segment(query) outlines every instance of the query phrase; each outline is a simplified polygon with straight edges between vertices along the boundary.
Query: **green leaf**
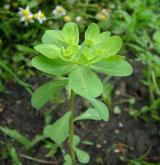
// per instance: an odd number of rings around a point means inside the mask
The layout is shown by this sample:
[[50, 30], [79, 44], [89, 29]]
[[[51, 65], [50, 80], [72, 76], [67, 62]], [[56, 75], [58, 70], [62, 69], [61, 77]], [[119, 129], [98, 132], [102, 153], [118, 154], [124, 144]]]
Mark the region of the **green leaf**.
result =
[[77, 157], [80, 163], [85, 164], [87, 164], [89, 162], [90, 158], [89, 154], [86, 152], [78, 148], [76, 148], [76, 151], [75, 149]]
[[15, 149], [12, 145], [7, 145], [8, 150], [11, 157], [12, 157], [12, 161], [13, 165], [22, 165], [22, 163], [21, 163], [19, 158]]
[[47, 58], [43, 56], [37, 56], [36, 58], [35, 56], [32, 60], [32, 65], [39, 70], [46, 73], [58, 76], [63, 75], [69, 72], [75, 68], [75, 65], [72, 65], [66, 62], [61, 60], [62, 59], [56, 59], [52, 60]]
[[72, 165], [72, 160], [70, 155], [68, 154], [64, 156], [64, 161], [66, 161], [62, 164], [65, 165]]
[[90, 141], [86, 140], [82, 141], [82, 144], [87, 145], [88, 145], [92, 146], [94, 143]]
[[73, 148], [76, 149], [76, 146], [79, 145], [79, 144], [81, 140], [79, 136], [75, 135], [74, 136], [73, 140], [74, 138], [73, 143]]
[[22, 144], [25, 148], [29, 148], [28, 147], [30, 143], [30, 140], [23, 135], [21, 134], [16, 130], [9, 129], [8, 127], [4, 127], [0, 126], [0, 131], [9, 136], [19, 143]]
[[80, 141], [81, 140], [79, 136], [75, 135], [74, 136], [73, 147], [76, 153], [77, 157], [80, 162], [85, 164], [89, 162], [90, 158], [89, 154], [82, 150], [78, 148], [77, 149], [77, 145], [79, 145]]
[[35, 145], [41, 141], [42, 141], [47, 138], [46, 137], [46, 136], [39, 134], [41, 135], [37, 134], [30, 142], [30, 143], [28, 147], [28, 149], [30, 149], [34, 147]]
[[74, 122], [75, 121], [80, 120], [84, 120], [88, 119], [93, 120], [101, 120], [101, 117], [96, 109], [92, 108], [87, 109], [84, 113], [83, 113], [79, 116], [75, 118]]
[[99, 115], [100, 119], [105, 120], [103, 121], [108, 121], [109, 117], [109, 112], [107, 106], [102, 102], [94, 98], [87, 98], [92, 105], [93, 105], [95, 110], [97, 110], [97, 112]]
[[106, 31], [107, 32], [103, 32], [100, 34], [99, 35], [96, 39], [96, 43], [101, 43], [108, 39], [109, 39], [110, 35], [110, 32]]
[[71, 112], [68, 112], [66, 113], [59, 119], [53, 124], [51, 125], [49, 125], [45, 127], [43, 133], [44, 131], [44, 135], [45, 135], [53, 140], [58, 144], [60, 144], [65, 141], [68, 136], [69, 132], [69, 121], [71, 114]]
[[93, 73], [90, 69], [82, 67], [78, 67], [78, 68], [72, 71], [69, 75], [69, 87], [74, 90], [77, 94], [87, 97], [97, 97], [101, 94], [103, 90], [103, 86], [101, 81], [94, 72]]
[[65, 46], [65, 44], [62, 37], [62, 32], [59, 30], [49, 30], [45, 31], [45, 32], [42, 38], [42, 43], [47, 44], [53, 44], [59, 46], [57, 47]]
[[75, 121], [80, 120], [88, 119], [95, 120], [101, 120], [108, 121], [109, 117], [109, 112], [107, 106], [105, 104], [98, 100], [93, 98], [87, 98], [91, 104], [92, 104], [94, 108], [90, 108], [88, 109], [83, 113], [79, 116], [75, 118]]
[[90, 40], [93, 41], [91, 40], [95, 41], [93, 40], [97, 39], [98, 35], [99, 37], [100, 31], [100, 30], [97, 24], [93, 23], [89, 25], [85, 33], [85, 40]]
[[66, 23], [63, 28], [62, 30], [62, 34], [64, 41], [65, 41], [70, 45], [74, 44], [78, 44], [79, 40], [79, 32], [77, 24], [76, 24], [72, 22], [68, 23]]
[[38, 109], [45, 105], [53, 96], [67, 84], [67, 81], [65, 80], [58, 80], [56, 81], [52, 81], [45, 84], [41, 86], [37, 89], [36, 90], [33, 94], [31, 100], [32, 106]]
[[118, 57], [120, 56], [111, 56], [107, 58], [104, 58], [96, 63], [92, 64], [92, 67], [91, 68], [98, 72], [103, 73], [108, 75], [117, 76], [127, 76], [132, 74], [133, 70], [131, 66], [128, 62], [121, 58]]
[[160, 43], [160, 31], [156, 31], [153, 36], [154, 41], [156, 41], [159, 45]]
[[53, 59], [57, 58], [61, 56], [61, 50], [56, 45], [50, 44], [40, 44], [42, 45], [38, 45], [33, 48], [40, 53], [48, 58]]
[[97, 44], [97, 48], [101, 50], [101, 55], [105, 56], [103, 57], [114, 55], [116, 55], [119, 51], [122, 45], [122, 41], [120, 37], [118, 36], [112, 36], [105, 40], [106, 41], [102, 43], [98, 45]]
[[22, 86], [30, 93], [32, 93], [31, 89], [32, 85], [23, 81], [21, 81], [23, 80], [19, 78], [16, 73], [14, 73], [12, 68], [11, 68], [7, 65], [6, 64], [3, 60], [0, 60], [0, 67], [4, 69], [3, 70], [13, 78], [14, 78], [15, 82], [16, 80], [18, 84]]

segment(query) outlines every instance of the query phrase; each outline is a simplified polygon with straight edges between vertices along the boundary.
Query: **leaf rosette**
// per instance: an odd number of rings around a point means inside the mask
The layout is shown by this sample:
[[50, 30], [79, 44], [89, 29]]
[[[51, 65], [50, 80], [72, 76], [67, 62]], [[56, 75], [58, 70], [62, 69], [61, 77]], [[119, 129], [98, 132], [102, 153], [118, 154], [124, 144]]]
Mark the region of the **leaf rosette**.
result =
[[79, 45], [79, 32], [77, 24], [73, 23], [68, 23], [64, 25], [63, 30], [47, 30], [44, 34], [42, 38], [42, 44], [38, 45], [34, 47], [41, 55], [33, 58], [32, 63], [34, 67], [43, 72], [53, 75], [59, 76], [68, 75], [68, 82], [69, 88], [81, 96], [93, 98], [100, 96], [102, 92], [103, 88], [102, 82], [97, 76], [96, 72], [101, 73], [112, 76], [127, 76], [132, 74], [132, 68], [130, 64], [125, 60], [123, 56], [118, 55], [122, 45], [121, 37], [114, 35], [113, 37], [108, 31], [100, 33], [100, 30], [97, 24], [93, 23], [89, 25], [85, 33], [85, 38], [83, 42]]

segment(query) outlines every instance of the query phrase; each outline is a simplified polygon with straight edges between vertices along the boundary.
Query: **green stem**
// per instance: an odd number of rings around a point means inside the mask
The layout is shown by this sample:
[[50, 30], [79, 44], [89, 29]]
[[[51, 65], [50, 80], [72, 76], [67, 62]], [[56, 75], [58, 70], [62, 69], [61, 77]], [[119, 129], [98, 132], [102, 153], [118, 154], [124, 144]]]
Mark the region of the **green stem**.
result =
[[155, 73], [153, 71], [151, 72], [153, 83], [155, 86], [156, 91], [159, 96], [160, 94], [160, 90], [157, 83], [155, 75]]
[[147, 80], [149, 84], [148, 86], [149, 90], [150, 98], [149, 97], [150, 101], [150, 104], [151, 106], [154, 101], [154, 95], [152, 90], [152, 86], [151, 75], [151, 68], [149, 64], [147, 75]]
[[74, 136], [74, 113], [73, 115], [74, 111], [74, 106], [75, 98], [75, 94], [73, 90], [71, 90], [71, 96], [69, 110], [71, 113], [71, 115], [69, 123], [69, 145], [70, 153], [72, 160], [72, 165], [76, 165], [76, 160], [75, 153], [73, 145], [73, 142], [74, 138], [73, 140]]

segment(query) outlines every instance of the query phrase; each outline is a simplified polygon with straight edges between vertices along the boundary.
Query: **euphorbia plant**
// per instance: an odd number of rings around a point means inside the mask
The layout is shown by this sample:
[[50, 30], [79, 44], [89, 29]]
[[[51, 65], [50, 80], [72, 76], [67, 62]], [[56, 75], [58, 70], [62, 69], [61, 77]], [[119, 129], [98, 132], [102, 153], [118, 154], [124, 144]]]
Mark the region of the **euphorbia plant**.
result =
[[[66, 88], [70, 96], [70, 105], [67, 112], [59, 119], [54, 123], [45, 127], [44, 132], [45, 136], [51, 138], [55, 142], [60, 145], [69, 137], [69, 141], [70, 155], [65, 156], [66, 164], [76, 165], [76, 156], [81, 163], [88, 163], [89, 159], [88, 154], [77, 147], [80, 141], [79, 137], [74, 134], [74, 123], [80, 120], [90, 119], [91, 120], [102, 120], [107, 121], [109, 117], [109, 113], [106, 105], [97, 99], [96, 98], [101, 95], [103, 88], [102, 82], [98, 77], [96, 73], [102, 73], [107, 75], [116, 76], [129, 76], [132, 72], [132, 68], [129, 63], [125, 61], [124, 56], [117, 55], [121, 47], [122, 42], [119, 36], [111, 36], [109, 32], [104, 32], [100, 33], [100, 30], [97, 24], [93, 23], [89, 25], [85, 33], [85, 37], [84, 41], [80, 45], [79, 40], [79, 33], [78, 26], [74, 23], [68, 23], [64, 25], [63, 30], [47, 30], [44, 34], [42, 38], [42, 44], [35, 46], [35, 50], [37, 50], [41, 55], [34, 57], [32, 61], [32, 65], [39, 70], [48, 74], [54, 75], [58, 78], [53, 81], [53, 80], [43, 85], [36, 90], [32, 97], [32, 105], [37, 108], [40, 108], [44, 105], [50, 100], [53, 95], [66, 86]], [[78, 116], [74, 116], [74, 108], [75, 98], [77, 94], [89, 101], [91, 105], [91, 108], [89, 108], [83, 113]]]

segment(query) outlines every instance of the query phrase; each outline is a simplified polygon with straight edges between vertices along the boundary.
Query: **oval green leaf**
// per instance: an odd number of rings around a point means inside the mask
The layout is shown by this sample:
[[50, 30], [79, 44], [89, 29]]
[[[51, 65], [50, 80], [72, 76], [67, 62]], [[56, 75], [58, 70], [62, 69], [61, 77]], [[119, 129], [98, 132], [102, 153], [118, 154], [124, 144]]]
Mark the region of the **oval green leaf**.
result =
[[77, 157], [80, 163], [87, 164], [89, 162], [90, 158], [89, 154], [86, 152], [78, 148], [77, 147], [75, 151], [77, 156]]
[[58, 46], [51, 44], [40, 44], [42, 45], [38, 45], [33, 48], [40, 53], [48, 58], [53, 59], [57, 58], [61, 56], [61, 51]]
[[98, 35], [99, 37], [100, 31], [99, 26], [97, 24], [93, 23], [89, 25], [85, 33], [85, 40], [92, 40], [90, 41], [97, 39]]
[[102, 119], [100, 115], [99, 114], [98, 110], [97, 110], [93, 108], [90, 108], [88, 109], [83, 113], [79, 116], [75, 118], [74, 122], [75, 121], [82, 120], [87, 120], [85, 119], [90, 120], [101, 120]]
[[131, 66], [128, 62], [121, 58], [118, 57], [120, 56], [109, 56], [111, 57], [101, 59], [101, 60], [96, 63], [92, 64], [91, 68], [98, 72], [113, 76], [127, 76], [132, 74], [133, 70]]
[[120, 37], [118, 36], [113, 36], [111, 37], [110, 37], [107, 39], [102, 43], [97, 45], [97, 50], [98, 48], [101, 52], [101, 57], [103, 54], [104, 58], [106, 56], [116, 55], [119, 51], [120, 50], [122, 45], [122, 41]]
[[96, 40], [97, 45], [99, 43], [105, 42], [103, 41], [107, 40], [110, 36], [110, 32], [108, 31], [104, 32], [103, 32], [100, 34], [99, 35]]
[[70, 22], [71, 23], [66, 23], [63, 28], [62, 30], [62, 34], [64, 41], [65, 41], [70, 45], [74, 44], [78, 44], [79, 40], [79, 32], [78, 27], [76, 23]]
[[59, 46], [57, 47], [65, 46], [65, 44], [62, 37], [62, 32], [59, 30], [49, 30], [45, 31], [45, 32], [42, 38], [42, 43], [47, 44], [53, 44]]
[[94, 72], [93, 73], [90, 69], [83, 67], [77, 67], [77, 69], [73, 70], [69, 75], [69, 87], [75, 91], [78, 94], [82, 96], [89, 97], [99, 97], [103, 90], [103, 86], [101, 81]]
[[67, 153], [64, 157], [64, 161], [63, 165], [72, 165], [72, 160], [70, 155], [68, 154]]
[[33, 94], [31, 100], [32, 106], [36, 108], [37, 109], [38, 109], [45, 105], [53, 96], [67, 84], [67, 81], [65, 80], [59, 80], [55, 81], [52, 81], [45, 84], [36, 89], [36, 90]]
[[69, 134], [69, 121], [71, 114], [71, 112], [68, 112], [66, 113], [59, 119], [53, 124], [46, 126], [43, 131], [44, 135], [45, 135], [50, 138], [58, 144], [60, 144], [65, 141]]
[[62, 59], [54, 59], [52, 60], [47, 58], [43, 56], [36, 56], [38, 57], [34, 57], [32, 60], [32, 65], [39, 70], [46, 73], [58, 76], [65, 74], [71, 71], [75, 68], [75, 65], [73, 65], [61, 60]]
[[108, 121], [109, 117], [109, 111], [106, 105], [102, 102], [94, 98], [87, 98], [94, 108], [95, 110], [96, 108], [97, 112], [102, 120], [107, 121]]

